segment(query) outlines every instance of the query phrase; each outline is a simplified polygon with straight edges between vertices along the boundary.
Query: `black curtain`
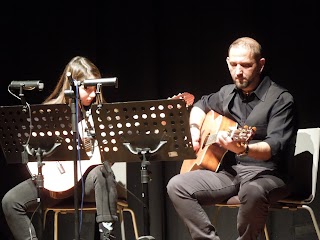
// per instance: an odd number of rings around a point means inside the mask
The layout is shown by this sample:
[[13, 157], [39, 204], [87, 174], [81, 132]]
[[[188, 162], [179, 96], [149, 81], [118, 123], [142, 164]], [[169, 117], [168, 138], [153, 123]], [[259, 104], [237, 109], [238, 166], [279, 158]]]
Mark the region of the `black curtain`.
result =
[[[201, 95], [216, 91], [223, 85], [231, 81], [225, 61], [229, 44], [236, 38], [242, 36], [250, 36], [256, 38], [262, 45], [267, 62], [265, 71], [272, 79], [290, 90], [296, 99], [299, 116], [299, 128], [314, 127], [319, 126], [317, 79], [317, 48], [319, 40], [316, 33], [319, 28], [319, 15], [316, 11], [316, 1], [277, 1], [259, 2], [251, 0], [245, 2], [233, 1], [220, 2], [210, 1], [170, 1], [166, 0], [122, 1], [81, 1], [59, 1], [43, 4], [32, 2], [10, 2], [3, 8], [0, 21], [2, 32], [1, 57], [2, 75], [1, 102], [3, 106], [20, 104], [19, 100], [8, 93], [7, 87], [12, 80], [42, 80], [46, 88], [41, 92], [33, 91], [25, 92], [26, 99], [30, 104], [39, 103], [52, 91], [66, 63], [75, 55], [84, 55], [96, 63], [104, 77], [119, 77], [119, 89], [106, 87], [103, 91], [109, 102], [162, 99], [187, 91], [195, 95], [197, 101]], [[152, 180], [149, 184], [151, 225], [151, 233], [156, 239], [171, 240], [185, 240], [190, 238], [183, 224], [176, 214], [167, 196], [165, 187], [169, 179], [180, 171], [181, 162], [165, 162], [157, 161], [151, 163]], [[143, 235], [143, 222], [141, 198], [140, 163], [128, 162], [129, 191], [129, 203], [137, 215], [140, 234]], [[10, 188], [27, 177], [28, 173], [23, 164], [9, 164], [3, 156], [0, 160], [1, 167], [0, 198]], [[0, 239], [10, 239], [10, 233], [6, 225], [2, 212], [0, 212]], [[234, 215], [227, 213], [227, 221], [233, 221], [235, 229]]]

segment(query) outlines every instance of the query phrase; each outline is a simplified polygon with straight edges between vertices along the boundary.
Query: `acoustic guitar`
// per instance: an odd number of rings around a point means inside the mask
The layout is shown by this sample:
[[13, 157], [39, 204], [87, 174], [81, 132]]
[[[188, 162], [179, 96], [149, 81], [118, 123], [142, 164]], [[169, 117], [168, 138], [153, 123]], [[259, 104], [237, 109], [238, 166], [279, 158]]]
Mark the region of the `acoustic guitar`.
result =
[[207, 113], [202, 126], [200, 130], [200, 148], [197, 154], [197, 159], [187, 159], [183, 161], [180, 171], [180, 173], [183, 173], [199, 169], [207, 169], [213, 171], [218, 171], [224, 157], [228, 151], [222, 147], [219, 146], [216, 142], [217, 137], [219, 132], [224, 131], [228, 132], [228, 134], [233, 140], [238, 142], [239, 146], [242, 145], [248, 144], [249, 140], [251, 140], [257, 128], [253, 127], [244, 126], [243, 128], [238, 128], [238, 124], [232, 120], [212, 110]]
[[[44, 179], [43, 183], [43, 187], [49, 191], [51, 197], [58, 199], [66, 198], [73, 195], [74, 179], [74, 161], [47, 161], [43, 160], [42, 173]], [[101, 158], [100, 151], [97, 142], [93, 138], [94, 151], [88, 145], [85, 140], [88, 139], [87, 132], [82, 129], [88, 128], [86, 120], [82, 120], [78, 125], [79, 132], [84, 146], [90, 158], [89, 160], [78, 161], [78, 170], [77, 174], [78, 178], [78, 182], [82, 178], [84, 174], [94, 167], [102, 163]], [[194, 101], [194, 96], [188, 92], [184, 92], [173, 96], [169, 99], [183, 99], [187, 106], [191, 106]], [[32, 177], [38, 175], [38, 162], [27, 162], [27, 167]], [[88, 120], [93, 127], [93, 121], [91, 115]]]

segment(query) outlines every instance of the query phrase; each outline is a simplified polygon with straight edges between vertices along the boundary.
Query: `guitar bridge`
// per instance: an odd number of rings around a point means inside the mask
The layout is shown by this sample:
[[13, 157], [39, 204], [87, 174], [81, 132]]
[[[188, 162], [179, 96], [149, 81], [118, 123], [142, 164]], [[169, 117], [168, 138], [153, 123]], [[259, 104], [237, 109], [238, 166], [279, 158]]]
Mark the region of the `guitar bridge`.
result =
[[58, 161], [56, 162], [57, 166], [58, 170], [59, 170], [60, 174], [64, 174], [65, 172], [65, 170], [62, 164]]

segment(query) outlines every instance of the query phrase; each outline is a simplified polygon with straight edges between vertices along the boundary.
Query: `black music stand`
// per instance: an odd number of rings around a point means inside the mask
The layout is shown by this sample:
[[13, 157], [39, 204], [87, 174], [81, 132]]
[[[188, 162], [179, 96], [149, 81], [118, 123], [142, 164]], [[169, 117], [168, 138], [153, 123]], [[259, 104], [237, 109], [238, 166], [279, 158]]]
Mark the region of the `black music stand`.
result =
[[142, 195], [144, 206], [143, 210], [144, 222], [144, 235], [138, 239], [154, 239], [150, 234], [148, 183], [150, 181], [148, 167], [152, 161], [175, 161], [196, 158], [193, 148], [189, 126], [189, 113], [187, 109], [186, 104], [182, 99], [159, 100], [113, 103], [94, 105], [92, 107], [92, 113], [97, 139], [102, 156], [110, 162], [141, 162], [141, 173]]
[[[10, 106], [0, 106], [0, 143], [5, 157], [8, 164], [21, 163], [26, 164], [29, 162], [38, 162], [38, 175], [34, 176], [38, 191], [39, 213], [40, 219], [39, 224], [40, 228], [39, 239], [42, 239], [43, 223], [43, 207], [41, 197], [44, 184], [44, 179], [42, 172], [43, 160], [48, 161], [71, 161], [75, 160], [74, 150], [79, 149], [74, 142], [74, 135], [72, 130], [71, 113], [70, 107], [64, 104], [49, 104], [45, 105], [30, 105], [30, 111], [26, 105]], [[80, 145], [80, 150], [81, 159], [85, 160], [89, 159], [82, 145]]]

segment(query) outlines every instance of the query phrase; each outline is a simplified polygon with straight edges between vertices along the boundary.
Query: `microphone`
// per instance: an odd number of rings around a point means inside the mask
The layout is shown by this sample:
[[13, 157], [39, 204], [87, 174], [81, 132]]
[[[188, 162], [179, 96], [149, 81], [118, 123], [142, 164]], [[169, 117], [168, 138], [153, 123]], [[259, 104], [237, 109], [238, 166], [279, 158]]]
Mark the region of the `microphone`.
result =
[[74, 85], [73, 80], [71, 74], [72, 76], [71, 72], [67, 72], [66, 75], [68, 79], [70, 86], [73, 86]]
[[39, 89], [37, 90], [42, 91], [44, 87], [44, 83], [43, 83], [39, 80], [27, 80], [25, 81], [12, 81], [9, 86], [10, 89], [19, 89], [21, 88], [25, 90], [30, 90]]
[[85, 86], [94, 86], [99, 84], [103, 86], [115, 86], [115, 88], [118, 88], [118, 79], [115, 77], [111, 78], [107, 78], [95, 79], [91, 79], [85, 80], [81, 83]]

